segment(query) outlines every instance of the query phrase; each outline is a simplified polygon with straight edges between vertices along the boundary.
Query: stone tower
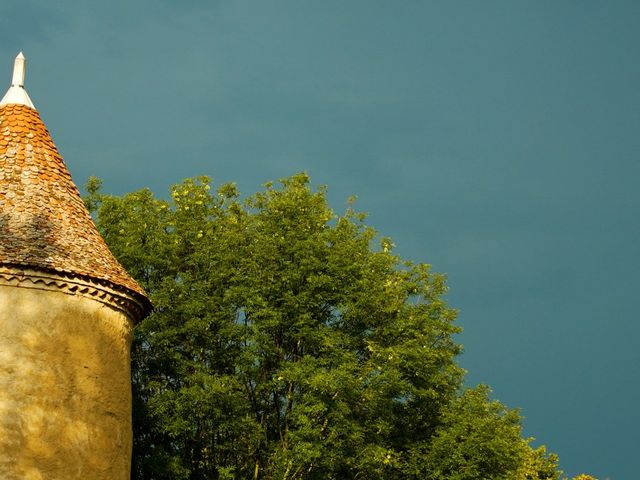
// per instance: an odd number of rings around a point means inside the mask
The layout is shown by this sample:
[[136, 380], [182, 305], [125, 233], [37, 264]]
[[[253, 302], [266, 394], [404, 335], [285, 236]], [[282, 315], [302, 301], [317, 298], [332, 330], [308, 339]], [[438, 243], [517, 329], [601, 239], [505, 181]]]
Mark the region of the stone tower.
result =
[[132, 436], [131, 417], [130, 350], [133, 325], [151, 309], [146, 294], [115, 259], [98, 232], [63, 161], [38, 113], [24, 88], [25, 60], [21, 53], [16, 59], [12, 84], [0, 105], [0, 477], [4, 480], [124, 480], [130, 478]]

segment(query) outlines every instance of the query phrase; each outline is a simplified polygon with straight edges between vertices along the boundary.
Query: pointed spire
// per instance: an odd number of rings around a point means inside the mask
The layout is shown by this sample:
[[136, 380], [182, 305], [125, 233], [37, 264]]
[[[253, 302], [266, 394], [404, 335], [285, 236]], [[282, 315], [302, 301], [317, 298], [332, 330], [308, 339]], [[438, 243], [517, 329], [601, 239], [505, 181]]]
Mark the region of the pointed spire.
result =
[[[131, 309], [132, 318], [137, 318], [151, 308], [145, 292], [114, 258], [94, 224], [87, 210], [66, 166], [38, 112], [29, 106], [13, 103], [0, 106], [0, 276], [5, 268], [31, 269], [43, 272], [57, 272], [56, 275], [70, 275], [75, 278], [85, 278], [118, 292], [126, 298], [132, 297], [137, 306], [119, 305], [126, 310]], [[94, 297], [100, 302], [106, 297]], [[14, 85], [11, 89], [24, 89]], [[0, 323], [5, 320], [0, 314]]]
[[14, 68], [11, 86], [0, 102], [0, 106], [10, 104], [18, 104], [25, 105], [32, 108], [35, 108], [29, 96], [24, 88], [25, 77], [26, 73], [26, 59], [21, 51], [16, 58], [14, 64]]

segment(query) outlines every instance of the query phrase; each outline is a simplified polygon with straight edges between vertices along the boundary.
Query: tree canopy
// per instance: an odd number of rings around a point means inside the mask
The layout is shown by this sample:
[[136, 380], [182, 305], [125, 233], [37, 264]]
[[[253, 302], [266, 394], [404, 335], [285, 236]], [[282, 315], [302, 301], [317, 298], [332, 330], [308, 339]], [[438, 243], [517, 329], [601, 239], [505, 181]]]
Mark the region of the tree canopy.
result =
[[134, 479], [420, 479], [445, 480], [512, 479], [559, 479], [556, 457], [522, 437], [520, 414], [491, 399], [488, 387], [463, 388], [464, 370], [455, 362], [462, 349], [456, 341], [456, 312], [444, 301], [447, 288], [444, 275], [434, 273], [429, 265], [407, 261], [395, 254], [391, 240], [378, 236], [351, 204], [342, 215], [329, 209], [324, 189], [313, 189], [306, 174], [297, 174], [242, 200], [232, 183], [213, 191], [208, 177], [192, 178], [172, 187], [169, 199], [157, 198], [147, 189], [120, 196], [102, 194], [99, 179], [89, 179], [85, 200], [113, 253], [150, 294], [155, 311], [136, 327], [132, 356], [132, 377], [134, 400]]

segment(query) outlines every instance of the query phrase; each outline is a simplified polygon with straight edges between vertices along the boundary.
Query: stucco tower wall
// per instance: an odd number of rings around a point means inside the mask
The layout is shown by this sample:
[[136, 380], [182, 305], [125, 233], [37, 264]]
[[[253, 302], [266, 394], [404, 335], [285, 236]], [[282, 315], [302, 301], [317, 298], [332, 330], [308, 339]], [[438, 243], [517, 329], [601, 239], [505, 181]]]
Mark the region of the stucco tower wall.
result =
[[35, 272], [21, 272], [11, 276], [6, 269], [0, 277], [0, 478], [7, 480], [68, 480], [72, 479], [115, 480], [129, 479], [132, 441], [130, 365], [129, 354], [132, 337], [133, 321], [110, 291], [97, 289], [81, 281], [74, 283], [69, 278]]

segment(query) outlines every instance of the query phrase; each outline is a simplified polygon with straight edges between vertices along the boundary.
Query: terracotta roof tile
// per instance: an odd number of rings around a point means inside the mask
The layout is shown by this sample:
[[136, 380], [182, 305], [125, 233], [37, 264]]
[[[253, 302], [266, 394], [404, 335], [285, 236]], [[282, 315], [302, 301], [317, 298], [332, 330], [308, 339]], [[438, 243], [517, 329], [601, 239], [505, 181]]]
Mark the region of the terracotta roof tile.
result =
[[145, 292], [128, 274], [108, 249], [83, 203], [80, 194], [37, 111], [25, 105], [9, 104], [0, 107], [0, 266], [28, 266], [33, 268], [71, 273], [109, 283], [124, 289], [149, 305]]

